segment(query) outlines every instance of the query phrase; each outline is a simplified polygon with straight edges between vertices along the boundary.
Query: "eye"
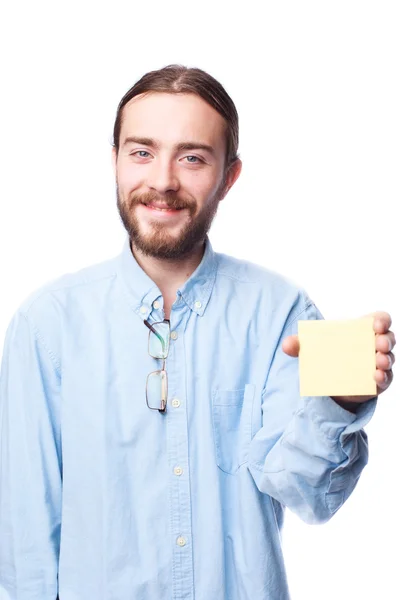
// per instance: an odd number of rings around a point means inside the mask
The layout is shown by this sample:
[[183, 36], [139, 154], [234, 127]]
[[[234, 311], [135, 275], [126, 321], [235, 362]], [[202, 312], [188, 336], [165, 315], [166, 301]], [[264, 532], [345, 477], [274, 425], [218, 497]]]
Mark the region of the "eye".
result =
[[[139, 158], [146, 158], [151, 155], [146, 151], [140, 150], [141, 151], [136, 151], [129, 154], [132, 156], [140, 155], [139, 156]], [[145, 155], [147, 156], [144, 156]]]
[[193, 160], [189, 160], [187, 161], [191, 164], [195, 164], [197, 162], [202, 162], [202, 160], [198, 157], [194, 156], [190, 155], [192, 156], [187, 156], [184, 158], [189, 159], [195, 159]]

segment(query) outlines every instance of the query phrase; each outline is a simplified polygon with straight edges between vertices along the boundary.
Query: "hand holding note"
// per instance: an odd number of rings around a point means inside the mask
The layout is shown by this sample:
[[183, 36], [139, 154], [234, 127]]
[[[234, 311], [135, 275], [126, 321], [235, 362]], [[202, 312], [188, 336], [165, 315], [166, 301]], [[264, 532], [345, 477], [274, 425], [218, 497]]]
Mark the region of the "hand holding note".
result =
[[395, 360], [392, 350], [396, 342], [394, 334], [390, 331], [391, 321], [390, 314], [383, 312], [378, 312], [363, 318], [343, 321], [299, 321], [298, 336], [289, 336], [283, 342], [283, 350], [292, 357], [299, 356], [300, 392], [302, 396], [330, 396], [340, 402], [364, 402], [387, 390], [393, 378], [392, 367]]

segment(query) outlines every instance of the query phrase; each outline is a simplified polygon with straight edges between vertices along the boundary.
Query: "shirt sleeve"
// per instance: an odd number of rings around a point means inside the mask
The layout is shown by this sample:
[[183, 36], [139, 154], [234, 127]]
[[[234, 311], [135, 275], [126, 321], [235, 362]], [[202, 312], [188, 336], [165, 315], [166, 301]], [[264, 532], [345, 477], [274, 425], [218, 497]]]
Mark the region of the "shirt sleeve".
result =
[[[313, 303], [301, 296], [288, 319], [279, 341], [262, 395], [262, 426], [251, 441], [248, 466], [259, 490], [269, 495], [291, 510], [307, 523], [316, 523], [328, 521], [351, 494], [368, 460], [367, 436], [363, 428], [371, 418], [376, 406], [376, 398], [360, 405], [355, 414], [343, 409], [329, 397], [301, 397], [299, 389], [298, 360], [285, 354], [282, 349], [283, 339], [298, 332], [298, 320], [319, 319], [323, 317]], [[305, 307], [298, 312], [302, 302]]]
[[25, 314], [17, 312], [7, 330], [2, 361], [0, 387], [0, 600], [56, 600], [58, 583], [58, 563], [61, 516], [61, 486], [62, 476], [60, 422], [60, 373], [58, 361]]

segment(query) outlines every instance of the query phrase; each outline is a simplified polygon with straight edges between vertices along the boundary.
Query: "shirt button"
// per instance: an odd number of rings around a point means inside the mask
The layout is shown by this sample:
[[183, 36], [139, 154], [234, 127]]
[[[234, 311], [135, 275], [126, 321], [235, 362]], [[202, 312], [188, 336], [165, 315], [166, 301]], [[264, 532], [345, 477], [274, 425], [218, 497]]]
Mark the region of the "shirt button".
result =
[[196, 301], [195, 304], [195, 308], [199, 309], [200, 308], [202, 307], [202, 303], [200, 301]]
[[160, 302], [156, 300], [156, 301], [153, 302], [153, 306], [155, 309], [159, 309], [160, 307]]
[[186, 541], [184, 537], [180, 536], [181, 537], [178, 537], [176, 541], [177, 545], [181, 546], [182, 548], [186, 543]]
[[172, 400], [172, 405], [175, 409], [176, 408], [180, 406], [180, 400], [175, 398], [175, 399]]
[[147, 306], [143, 305], [142, 305], [140, 309], [140, 312], [143, 314], [147, 312], [148, 310]]
[[178, 333], [176, 331], [172, 331], [170, 336], [172, 340], [176, 340], [178, 337]]
[[174, 470], [174, 474], [178, 476], [182, 475], [183, 471], [184, 470], [180, 467], [175, 467]]

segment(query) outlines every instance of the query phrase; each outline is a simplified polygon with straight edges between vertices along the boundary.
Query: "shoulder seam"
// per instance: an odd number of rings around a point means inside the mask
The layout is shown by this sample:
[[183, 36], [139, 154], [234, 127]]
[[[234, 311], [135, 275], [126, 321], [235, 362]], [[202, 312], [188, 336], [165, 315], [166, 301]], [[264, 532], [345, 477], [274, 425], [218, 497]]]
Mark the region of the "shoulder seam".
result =
[[61, 366], [60, 362], [56, 356], [49, 348], [43, 338], [41, 334], [36, 326], [28, 316], [28, 315], [21, 311], [20, 310], [21, 314], [29, 325], [31, 326], [36, 338], [42, 345], [48, 354], [52, 362], [56, 369], [58, 375], [61, 377]]
[[[42, 289], [37, 291], [38, 295], [33, 298], [26, 310], [27, 315], [34, 304], [46, 294], [50, 294], [54, 292], [58, 292], [60, 290], [68, 289], [72, 288], [86, 285], [100, 281], [104, 279], [111, 279], [117, 277], [117, 272], [116, 270], [111, 274], [96, 278], [88, 280], [82, 281], [78, 281], [74, 283], [62, 285], [53, 288], [50, 283]], [[22, 306], [25, 304], [23, 302]]]
[[294, 316], [292, 320], [285, 326], [284, 331], [292, 325], [307, 309], [314, 305], [313, 301], [309, 300], [306, 304], [304, 308], [298, 313]]
[[227, 273], [218, 270], [217, 273], [218, 275], [223, 276], [242, 283], [257, 283], [257, 280], [255, 279], [239, 279], [239, 278]]

